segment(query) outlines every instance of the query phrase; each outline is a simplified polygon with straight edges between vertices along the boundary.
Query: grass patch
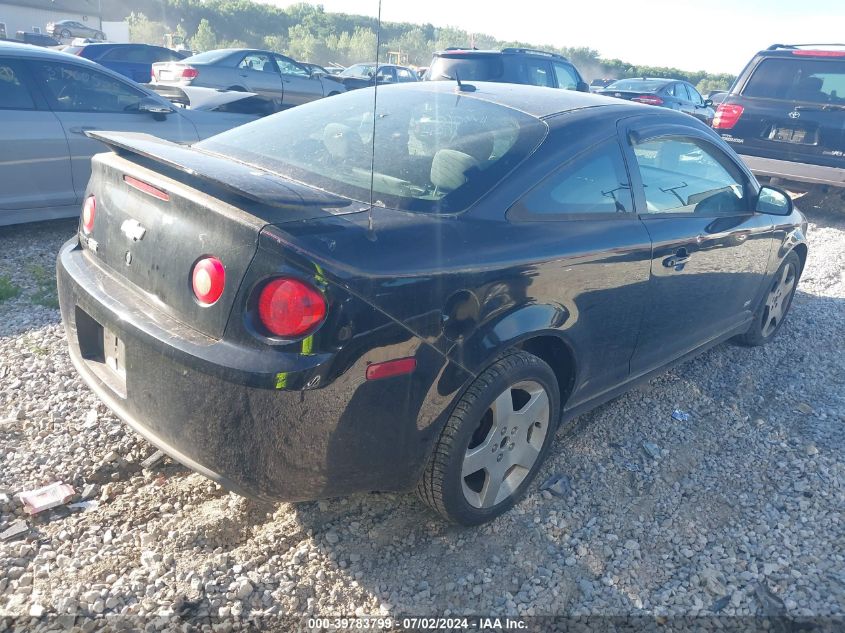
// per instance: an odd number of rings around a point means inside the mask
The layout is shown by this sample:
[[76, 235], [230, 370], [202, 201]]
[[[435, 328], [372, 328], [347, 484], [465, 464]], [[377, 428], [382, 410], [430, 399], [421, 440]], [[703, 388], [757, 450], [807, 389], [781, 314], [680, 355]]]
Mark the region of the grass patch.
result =
[[0, 275], [0, 303], [7, 300], [15, 297], [20, 294], [21, 289], [13, 283], [10, 278], [4, 275]]
[[59, 306], [57, 292], [55, 272], [46, 268], [41, 265], [31, 265], [28, 269], [36, 284], [36, 290], [32, 296], [32, 302], [38, 305], [58, 310]]

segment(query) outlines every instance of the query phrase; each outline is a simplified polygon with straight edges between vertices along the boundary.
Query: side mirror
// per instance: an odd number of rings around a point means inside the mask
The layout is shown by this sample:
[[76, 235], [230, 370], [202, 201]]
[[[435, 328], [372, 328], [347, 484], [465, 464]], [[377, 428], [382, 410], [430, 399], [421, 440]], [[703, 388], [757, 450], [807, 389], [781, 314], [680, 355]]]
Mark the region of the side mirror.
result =
[[786, 191], [775, 187], [767, 186], [763, 186], [758, 196], [756, 207], [757, 212], [770, 215], [783, 216], [787, 216], [791, 214], [794, 208], [793, 201]]
[[579, 81], [576, 86], [576, 90], [582, 92], [590, 92], [590, 89], [589, 84], [583, 81]]
[[150, 97], [146, 97], [141, 99], [138, 105], [138, 111], [142, 113], [147, 113], [152, 115], [157, 120], [162, 120], [169, 114], [174, 113], [174, 108]]
[[711, 107], [714, 105], [712, 99], [705, 99], [704, 102], [704, 107]]

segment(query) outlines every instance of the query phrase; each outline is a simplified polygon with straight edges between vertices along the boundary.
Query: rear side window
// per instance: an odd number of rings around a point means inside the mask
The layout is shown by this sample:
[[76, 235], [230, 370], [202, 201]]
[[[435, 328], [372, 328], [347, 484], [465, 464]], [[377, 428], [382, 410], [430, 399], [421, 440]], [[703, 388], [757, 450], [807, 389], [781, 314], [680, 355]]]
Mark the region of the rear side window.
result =
[[447, 78], [454, 79], [458, 77], [462, 80], [493, 81], [501, 81], [504, 74], [504, 67], [501, 56], [495, 55], [475, 55], [463, 57], [435, 57], [428, 72], [428, 77], [435, 80]]
[[20, 66], [12, 62], [4, 61], [0, 61], [0, 109], [27, 110], [31, 110], [35, 109], [35, 105], [31, 95], [20, 73]]
[[555, 83], [552, 79], [550, 64], [542, 60], [529, 60], [524, 61], [521, 65], [521, 71], [523, 82], [530, 85], [550, 87], [554, 87]]
[[741, 94], [750, 97], [758, 97], [815, 103], [845, 104], [845, 60], [829, 59], [768, 58], [763, 60], [754, 71]]
[[515, 209], [517, 216], [526, 219], [541, 219], [548, 216], [625, 213], [632, 211], [633, 206], [628, 178], [617, 141], [612, 139], [591, 150], [585, 155], [580, 155], [528, 193]]
[[146, 48], [137, 46], [129, 47], [116, 47], [106, 52], [101, 58], [102, 61], [122, 62], [133, 63], [149, 63], [151, 58]]
[[748, 207], [745, 197], [744, 178], [736, 167], [725, 157], [719, 157], [717, 147], [689, 138], [665, 137], [634, 145], [634, 150], [643, 184], [648, 213], [690, 213], [712, 215], [732, 215], [746, 212]]

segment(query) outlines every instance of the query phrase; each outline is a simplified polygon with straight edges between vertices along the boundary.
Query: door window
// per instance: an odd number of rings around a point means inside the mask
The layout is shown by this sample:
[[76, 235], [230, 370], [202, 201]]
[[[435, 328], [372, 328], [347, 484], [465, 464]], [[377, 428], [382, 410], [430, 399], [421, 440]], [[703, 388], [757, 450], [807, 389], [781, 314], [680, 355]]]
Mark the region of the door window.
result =
[[517, 208], [520, 215], [527, 217], [566, 214], [610, 214], [630, 212], [633, 208], [629, 182], [618, 143], [615, 139], [602, 144], [585, 155], [580, 155], [556, 173], [546, 179], [525, 196]]
[[702, 106], [704, 102], [703, 98], [697, 90], [691, 85], [687, 85], [686, 88], [689, 93], [691, 101], [696, 105]]
[[6, 61], [0, 61], [0, 109], [27, 110], [35, 110], [35, 104], [31, 95], [20, 73], [20, 67], [16, 64]]
[[650, 140], [633, 146], [643, 184], [648, 213], [678, 213], [728, 215], [747, 212], [748, 205], [745, 195], [744, 178], [738, 168], [730, 163], [729, 159], [718, 155], [719, 149], [704, 142], [678, 136]]
[[139, 103], [147, 95], [129, 84], [87, 67], [70, 64], [38, 61], [32, 63], [53, 109], [60, 111], [85, 112], [137, 112]]
[[261, 53], [250, 53], [245, 56], [238, 65], [238, 68], [252, 70], [259, 72], [271, 72], [276, 73], [276, 68], [275, 68], [270, 55]]
[[572, 68], [563, 64], [555, 63], [553, 64], [557, 83], [559, 88], [573, 90], [577, 89], [578, 80]]
[[128, 47], [117, 47], [107, 52], [102, 58], [103, 61], [123, 62], [134, 63], [150, 63], [150, 57], [145, 47], [134, 46]]
[[397, 74], [397, 78], [399, 82], [410, 82], [415, 80], [411, 73], [408, 69], [400, 68], [396, 69]]
[[530, 85], [554, 87], [554, 83], [551, 76], [550, 66], [547, 62], [540, 60], [527, 60], [524, 64], [526, 83]]
[[281, 73], [287, 75], [299, 76], [306, 78], [310, 76], [309, 71], [292, 60], [286, 58], [277, 56], [276, 59], [277, 64]]

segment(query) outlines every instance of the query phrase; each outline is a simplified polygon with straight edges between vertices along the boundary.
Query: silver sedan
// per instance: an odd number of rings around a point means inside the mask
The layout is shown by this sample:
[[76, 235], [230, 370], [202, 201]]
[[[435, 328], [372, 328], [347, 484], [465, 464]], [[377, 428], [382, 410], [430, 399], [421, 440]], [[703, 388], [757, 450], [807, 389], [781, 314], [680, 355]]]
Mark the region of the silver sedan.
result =
[[89, 179], [92, 154], [106, 150], [105, 146], [87, 136], [89, 130], [144, 132], [176, 142], [191, 143], [257, 118], [246, 114], [200, 111], [177, 108], [167, 100], [118, 74], [86, 59], [54, 51], [16, 43], [0, 42], [0, 163], [0, 225], [76, 216]]
[[219, 49], [198, 54], [177, 62], [163, 62], [152, 64], [152, 83], [157, 84], [185, 86], [199, 86], [213, 88], [254, 92], [273, 99], [278, 110], [302, 104], [316, 99], [341, 93], [346, 90], [343, 84], [320, 72], [314, 72], [308, 67], [280, 54], [269, 51], [250, 49]]

